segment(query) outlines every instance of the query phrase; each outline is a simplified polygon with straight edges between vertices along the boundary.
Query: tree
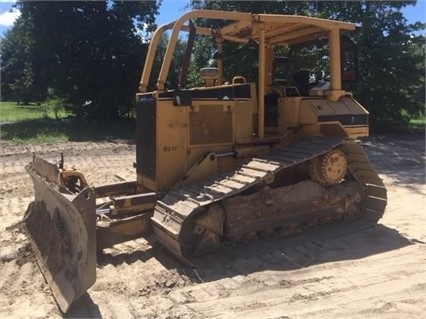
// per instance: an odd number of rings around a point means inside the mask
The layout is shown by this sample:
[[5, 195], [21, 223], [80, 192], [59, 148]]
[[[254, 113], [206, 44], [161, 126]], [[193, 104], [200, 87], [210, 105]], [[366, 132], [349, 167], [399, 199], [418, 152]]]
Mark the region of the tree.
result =
[[39, 84], [32, 68], [33, 58], [29, 45], [27, 43], [27, 35], [21, 22], [17, 22], [14, 27], [6, 32], [5, 37], [1, 41], [2, 62], [1, 65], [1, 76], [2, 80], [1, 85], [2, 99], [11, 100], [16, 100], [18, 104], [22, 102], [26, 104], [31, 101], [41, 101], [44, 97], [44, 92], [39, 90]]
[[18, 1], [17, 5], [21, 11], [21, 15], [13, 27], [12, 32], [19, 26], [25, 31], [24, 44], [31, 56], [24, 57], [32, 79], [33, 85], [39, 94], [46, 96], [48, 89], [54, 90], [56, 96], [66, 99], [72, 107], [71, 111], [80, 116], [88, 116], [106, 118], [113, 118], [126, 115], [132, 107], [146, 50], [146, 46], [138, 34], [137, 27], [144, 25], [151, 27], [154, 23], [159, 3], [155, 1], [128, 2], [120, 1], [75, 1], [57, 2], [43, 1], [39, 2], [25, 1]]
[[414, 4], [410, 1], [361, 1], [357, 2], [318, 2], [316, 9], [321, 17], [333, 17], [337, 19], [355, 22], [361, 26], [352, 36], [358, 45], [360, 73], [361, 82], [353, 88], [353, 92], [359, 101], [372, 113], [372, 125], [386, 125], [391, 122], [396, 123], [407, 122], [410, 115], [417, 115], [424, 110], [425, 94], [424, 96], [425, 74], [424, 36], [418, 35], [419, 31], [424, 30], [424, 25], [417, 23], [409, 25], [400, 10], [404, 6]]
[[[180, 71], [186, 46], [185, 42], [178, 39], [176, 45], [167, 79], [165, 85], [167, 89], [177, 89], [179, 85], [179, 79]], [[163, 34], [161, 37], [156, 50], [156, 58], [154, 62], [152, 67], [151, 74], [147, 88], [148, 91], [155, 90], [156, 88], [157, 78], [160, 72], [168, 43], [169, 38], [168, 38], [167, 34]]]

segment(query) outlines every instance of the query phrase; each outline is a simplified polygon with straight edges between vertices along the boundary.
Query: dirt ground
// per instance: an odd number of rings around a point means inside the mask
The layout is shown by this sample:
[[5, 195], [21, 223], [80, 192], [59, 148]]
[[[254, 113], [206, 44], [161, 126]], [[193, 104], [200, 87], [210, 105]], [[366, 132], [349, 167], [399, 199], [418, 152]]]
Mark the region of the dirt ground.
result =
[[[195, 268], [187, 267], [177, 262], [154, 240], [139, 239], [115, 246], [98, 259], [97, 280], [93, 287], [74, 304], [66, 317], [149, 318], [426, 318], [426, 222], [425, 139], [423, 133], [413, 134], [387, 134], [374, 136], [362, 141], [367, 154], [387, 186], [389, 202], [384, 216], [376, 226], [364, 220], [340, 225], [332, 225], [288, 238], [277, 238], [224, 248], [214, 254], [195, 262]], [[0, 141], [0, 317], [56, 318], [62, 316], [35, 262], [27, 239], [21, 230], [20, 224], [26, 208], [33, 198], [33, 185], [24, 168], [34, 152], [49, 160], [59, 159], [59, 151], [64, 153], [68, 166], [73, 164], [85, 173], [87, 180], [94, 185], [134, 179], [135, 146], [122, 141], [99, 143], [69, 143], [33, 146], [20, 146]]]

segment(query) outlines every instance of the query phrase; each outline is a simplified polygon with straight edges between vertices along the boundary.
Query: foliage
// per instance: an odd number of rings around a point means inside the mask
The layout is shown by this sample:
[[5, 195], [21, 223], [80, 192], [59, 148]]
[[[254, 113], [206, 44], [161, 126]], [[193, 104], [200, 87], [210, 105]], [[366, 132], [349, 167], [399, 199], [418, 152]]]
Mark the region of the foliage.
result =
[[30, 101], [41, 101], [43, 98], [43, 92], [37, 90], [38, 77], [34, 72], [31, 64], [32, 54], [27, 42], [26, 33], [21, 20], [15, 23], [14, 27], [6, 32], [5, 37], [1, 41], [2, 60], [1, 67], [1, 74], [2, 80], [1, 85], [2, 99], [15, 100], [18, 104], [22, 103], [28, 105]]
[[423, 130], [424, 131], [426, 127], [426, 119], [424, 115], [420, 117], [416, 117], [412, 118], [411, 119], [409, 123], [410, 127]]
[[418, 35], [418, 31], [424, 30], [424, 25], [417, 23], [413, 25], [408, 25], [400, 10], [403, 6], [413, 3], [409, 1], [402, 2], [362, 1], [337, 3], [321, 3], [321, 11], [324, 16], [331, 16], [338, 13], [338, 18], [358, 23], [362, 26], [352, 35], [358, 45], [361, 82], [352, 90], [360, 103], [367, 107], [372, 114], [372, 125], [385, 125], [389, 123], [408, 123], [410, 117], [417, 116], [424, 110], [425, 92], [425, 58], [424, 35]]
[[49, 116], [49, 114], [53, 113], [55, 118], [56, 119], [60, 119], [60, 114], [65, 112], [65, 106], [67, 102], [64, 98], [52, 98], [45, 100], [41, 105], [44, 115], [47, 119]]
[[[178, 84], [181, 66], [186, 45], [186, 42], [178, 39], [175, 50], [173, 56], [170, 68], [166, 81], [165, 85], [166, 89], [174, 89], [178, 88]], [[151, 74], [147, 88], [148, 91], [152, 91], [156, 89], [156, 84], [162, 65], [169, 39], [167, 33], [162, 35], [156, 50], [156, 58], [154, 62], [152, 67]]]
[[[17, 5], [21, 11], [21, 15], [10, 32], [6, 35], [3, 46], [3, 59], [8, 66], [2, 73], [6, 93], [9, 85], [10, 98], [20, 98], [26, 89], [36, 93], [42, 99], [46, 99], [48, 87], [54, 89], [58, 96], [68, 101], [69, 110], [81, 117], [89, 115], [102, 118], [114, 118], [127, 114], [132, 107], [139, 77], [146, 50], [146, 46], [139, 35], [136, 26], [140, 28], [145, 24], [152, 27], [159, 3], [155, 1], [126, 2], [118, 1], [82, 1], [48, 2], [18, 1]], [[34, 101], [35, 97], [30, 95], [30, 100]], [[19, 41], [18, 47], [14, 45]]]
[[[360, 79], [359, 83], [351, 88], [356, 98], [370, 111], [372, 124], [376, 125], [390, 123], [407, 123], [410, 117], [424, 114], [425, 102], [425, 46], [424, 35], [418, 35], [425, 30], [425, 25], [420, 23], [410, 25], [399, 10], [405, 6], [414, 5], [414, 1], [230, 1], [208, 0], [191, 0], [192, 9], [215, 9], [259, 13], [297, 14], [352, 22], [362, 26], [350, 35], [357, 44], [359, 59]], [[286, 70], [289, 75], [298, 69], [304, 68], [315, 72], [322, 70], [326, 67], [325, 60], [320, 58], [324, 56], [324, 45], [318, 45], [305, 49], [292, 47], [285, 52], [290, 59]], [[231, 54], [224, 56], [224, 63], [229, 68], [223, 71], [231, 74], [253, 74], [253, 63], [241, 59], [247, 58], [248, 54], [241, 46], [231, 50]], [[192, 81], [197, 78], [193, 75], [209, 61], [206, 52], [211, 52], [213, 45], [212, 41], [207, 40], [196, 48], [192, 62]]]

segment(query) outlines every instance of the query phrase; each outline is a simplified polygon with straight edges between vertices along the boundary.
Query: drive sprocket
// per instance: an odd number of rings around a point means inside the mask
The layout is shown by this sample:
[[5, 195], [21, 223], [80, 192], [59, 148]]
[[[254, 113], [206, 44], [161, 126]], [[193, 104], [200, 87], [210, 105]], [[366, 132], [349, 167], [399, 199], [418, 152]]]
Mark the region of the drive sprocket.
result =
[[310, 168], [310, 176], [312, 180], [324, 186], [335, 185], [342, 181], [346, 174], [348, 167], [347, 159], [345, 153], [339, 148], [335, 148], [322, 155], [315, 158], [311, 161]]

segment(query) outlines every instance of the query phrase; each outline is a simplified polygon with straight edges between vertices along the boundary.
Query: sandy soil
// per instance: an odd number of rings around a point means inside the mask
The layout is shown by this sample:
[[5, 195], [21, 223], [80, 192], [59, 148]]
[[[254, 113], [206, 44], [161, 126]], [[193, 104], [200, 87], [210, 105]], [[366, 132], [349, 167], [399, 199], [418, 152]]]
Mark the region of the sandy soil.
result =
[[[371, 160], [384, 180], [388, 190], [389, 203], [385, 214], [377, 226], [364, 220], [341, 225], [332, 225], [290, 238], [273, 239], [225, 248], [214, 254], [195, 262], [195, 268], [183, 266], [170, 257], [158, 243], [141, 239], [118, 245], [98, 259], [97, 282], [71, 309], [64, 317], [147, 318], [424, 318], [426, 314], [426, 227], [425, 139], [423, 134], [387, 134], [369, 138], [362, 142]], [[24, 168], [35, 152], [50, 160], [58, 159], [62, 150], [69, 165], [74, 164], [96, 185], [127, 179], [134, 179], [135, 174], [132, 164], [135, 157], [135, 147], [122, 142], [94, 143], [69, 143], [26, 147], [0, 141], [0, 317], [22, 317], [41, 318], [62, 316], [35, 262], [27, 239], [21, 230], [21, 219], [33, 197], [32, 183]]]

